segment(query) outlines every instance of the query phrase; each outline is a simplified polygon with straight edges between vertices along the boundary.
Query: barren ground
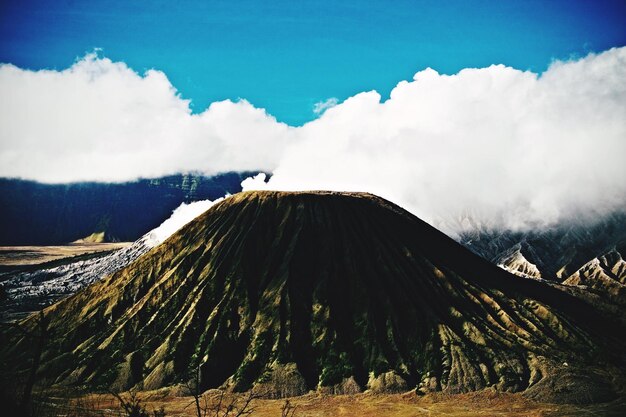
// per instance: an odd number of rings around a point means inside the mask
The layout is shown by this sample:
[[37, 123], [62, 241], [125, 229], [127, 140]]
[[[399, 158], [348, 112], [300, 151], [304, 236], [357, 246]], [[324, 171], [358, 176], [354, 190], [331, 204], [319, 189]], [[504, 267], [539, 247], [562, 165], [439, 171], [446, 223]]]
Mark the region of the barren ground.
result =
[[[289, 399], [290, 403], [296, 406], [294, 417], [330, 417], [334, 416], [375, 417], [449, 416], [460, 417], [483, 416], [524, 417], [557, 416], [561, 417], [570, 416], [623, 416], [626, 409], [626, 399], [623, 398], [606, 404], [584, 405], [570, 405], [538, 403], [525, 398], [520, 394], [496, 393], [491, 390], [466, 394], [453, 395], [437, 393], [419, 397], [412, 393], [387, 395], [364, 394], [331, 396], [312, 394]], [[163, 406], [168, 417], [194, 416], [193, 397], [177, 397], [158, 392], [145, 393], [141, 395], [149, 411]], [[285, 400], [255, 400], [252, 417], [279, 417]], [[111, 395], [91, 395], [88, 402], [93, 407], [102, 411], [106, 410], [116, 416], [117, 404]]]
[[0, 266], [16, 266], [37, 265], [53, 261], [58, 261], [67, 258], [83, 255], [109, 251], [122, 248], [130, 244], [126, 242], [119, 242], [115, 243], [78, 243], [65, 245], [51, 246], [0, 246]]

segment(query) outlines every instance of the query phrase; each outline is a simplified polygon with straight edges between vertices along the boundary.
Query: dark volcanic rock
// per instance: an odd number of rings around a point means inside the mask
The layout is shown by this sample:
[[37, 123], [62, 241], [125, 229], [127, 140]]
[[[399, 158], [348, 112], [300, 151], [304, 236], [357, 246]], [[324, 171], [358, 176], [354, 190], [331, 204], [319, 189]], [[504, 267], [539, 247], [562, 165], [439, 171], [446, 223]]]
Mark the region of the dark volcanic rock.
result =
[[[42, 375], [60, 384], [80, 383], [103, 388], [155, 388], [185, 381], [200, 367], [202, 389], [226, 386], [243, 391], [255, 385], [274, 387], [277, 396], [298, 394], [317, 387], [325, 392], [351, 392], [370, 388], [384, 392], [413, 388], [464, 392], [492, 386], [501, 391], [522, 391], [550, 376], [545, 363], [569, 363], [583, 369], [591, 364], [601, 364], [621, 377], [624, 328], [616, 321], [601, 319], [594, 308], [582, 300], [539, 281], [520, 279], [485, 261], [399, 207], [370, 194], [314, 192], [299, 193], [253, 192], [237, 194], [218, 204], [127, 267], [45, 310], [51, 335], [42, 359]], [[29, 340], [16, 332], [4, 332], [1, 355], [8, 367], [27, 370], [30, 356]], [[35, 326], [35, 317], [22, 324], [27, 328]]]

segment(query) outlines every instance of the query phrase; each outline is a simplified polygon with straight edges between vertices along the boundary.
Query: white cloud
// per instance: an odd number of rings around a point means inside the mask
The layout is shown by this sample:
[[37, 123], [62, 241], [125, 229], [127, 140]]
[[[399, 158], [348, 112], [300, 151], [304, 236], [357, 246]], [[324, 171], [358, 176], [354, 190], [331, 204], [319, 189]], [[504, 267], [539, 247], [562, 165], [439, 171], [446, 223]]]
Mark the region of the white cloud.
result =
[[385, 102], [376, 91], [363, 92], [325, 110], [319, 118], [298, 128], [286, 126], [245, 101], [215, 103], [202, 114], [191, 115], [187, 101], [180, 98], [163, 73], [151, 70], [141, 77], [123, 64], [88, 56], [67, 70], [31, 72], [6, 65], [0, 67], [0, 86], [3, 96], [0, 114], [0, 175], [55, 181], [90, 179], [118, 180], [194, 170], [210, 173], [228, 170], [258, 169], [274, 173], [268, 184], [258, 178], [243, 184], [248, 188], [356, 190], [374, 192], [409, 209], [417, 215], [453, 233], [462, 227], [465, 214], [495, 226], [522, 228], [553, 223], [566, 218], [591, 216], [626, 207], [626, 73], [626, 48], [617, 48], [578, 60], [555, 63], [542, 75], [498, 65], [480, 69], [466, 69], [454, 75], [441, 75], [431, 69], [418, 72], [412, 81], [399, 83]]
[[170, 217], [150, 232], [148, 238], [149, 238], [148, 243], [151, 247], [155, 246], [163, 242], [178, 230], [216, 204], [224, 200], [224, 198], [219, 198], [213, 201], [209, 200], [205, 200], [188, 203], [183, 203], [173, 211]]
[[480, 69], [466, 69], [453, 76], [441, 75], [431, 69], [418, 72], [412, 82], [400, 82], [385, 103], [376, 91], [361, 93], [328, 110], [318, 119], [303, 126], [298, 132], [298, 139], [287, 148], [268, 185], [259, 187], [277, 189], [324, 189], [369, 191], [390, 199], [453, 234], [463, 228], [465, 215], [493, 227], [526, 228], [551, 224], [568, 218], [599, 215], [626, 207], [626, 48], [619, 48], [571, 62], [556, 62], [542, 76], [498, 65]]
[[338, 103], [338, 99], [334, 97], [331, 97], [326, 100], [315, 103], [313, 107], [313, 112], [318, 115], [322, 114], [327, 110], [330, 108], [335, 107]]
[[276, 156], [284, 146], [290, 128], [244, 100], [238, 102], [224, 101], [214, 103], [201, 114], [191, 115], [188, 101], [181, 98], [164, 73], [152, 69], [141, 76], [123, 64], [89, 54], [64, 71], [28, 71], [7, 64], [0, 66], [0, 176], [29, 178], [47, 182], [90, 180], [120, 181], [140, 177], [151, 177], [183, 171], [198, 171], [213, 173], [230, 170], [271, 170], [275, 168]]
[[267, 182], [267, 175], [264, 173], [260, 173], [252, 177], [245, 178], [241, 183], [242, 188], [244, 191], [255, 190], [265, 190], [269, 189]]

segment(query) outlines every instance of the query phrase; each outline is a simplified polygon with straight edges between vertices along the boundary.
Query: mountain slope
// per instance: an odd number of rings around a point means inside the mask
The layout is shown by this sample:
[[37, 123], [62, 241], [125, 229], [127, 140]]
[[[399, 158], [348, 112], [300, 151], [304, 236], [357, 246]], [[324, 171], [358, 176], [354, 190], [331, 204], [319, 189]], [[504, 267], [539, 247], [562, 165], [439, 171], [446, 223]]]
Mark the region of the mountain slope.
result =
[[59, 299], [73, 294], [88, 285], [125, 267], [145, 253], [165, 240], [172, 234], [199, 215], [212, 205], [222, 199], [213, 201], [205, 200], [188, 204], [184, 203], [172, 212], [171, 216], [157, 227], [126, 247], [112, 252], [87, 256], [83, 256], [49, 264], [44, 264], [40, 267], [30, 266], [23, 270], [19, 268], [0, 273], [0, 289], [4, 295], [0, 302], [0, 322], [10, 322], [31, 312], [39, 310], [50, 305]]
[[4, 321], [8, 322], [15, 318], [48, 306], [59, 299], [73, 294], [88, 285], [126, 266], [153, 247], [148, 233], [127, 247], [107, 253], [90, 256], [56, 266], [42, 268], [31, 271], [12, 271], [0, 273], [0, 285], [5, 293], [5, 299], [0, 300], [0, 322]]
[[[202, 389], [225, 385], [241, 391], [256, 385], [268, 386], [276, 396], [299, 394], [315, 388], [338, 393], [368, 388], [381, 391], [410, 389], [462, 392], [491, 386], [504, 391], [535, 390], [535, 395], [545, 395], [541, 387], [579, 373], [587, 375], [567, 391], [576, 399], [578, 391], [589, 392], [588, 400], [608, 399], [615, 388], [592, 372], [599, 365], [615, 370], [625, 345], [619, 323], [600, 317], [590, 305], [542, 282], [517, 278], [477, 257], [435, 229], [393, 204], [369, 194], [315, 192], [303, 193], [254, 192], [237, 194], [218, 204], [127, 267], [45, 310], [51, 337], [42, 359], [42, 374], [61, 384], [85, 383], [95, 387], [127, 388], [135, 386], [151, 389], [184, 381], [200, 367]], [[2, 358], [24, 369], [29, 359], [28, 339], [9, 333], [13, 343], [3, 343]], [[23, 325], [35, 327], [35, 317]]]

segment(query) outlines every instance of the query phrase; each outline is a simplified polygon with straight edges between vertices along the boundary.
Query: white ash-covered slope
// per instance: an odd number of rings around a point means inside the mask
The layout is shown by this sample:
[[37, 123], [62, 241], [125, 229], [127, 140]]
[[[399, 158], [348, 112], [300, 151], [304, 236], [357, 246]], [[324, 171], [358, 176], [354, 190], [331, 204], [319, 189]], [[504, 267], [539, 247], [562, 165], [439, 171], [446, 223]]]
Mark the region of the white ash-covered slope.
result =
[[127, 247], [102, 256], [96, 256], [64, 264], [59, 266], [31, 271], [7, 273], [2, 278], [6, 299], [0, 305], [0, 314], [6, 319], [22, 316], [27, 313], [43, 308], [62, 298], [73, 294], [85, 287], [129, 265], [135, 260], [164, 241], [175, 232], [221, 199], [215, 201], [205, 200], [179, 206], [160, 226], [147, 233]]

